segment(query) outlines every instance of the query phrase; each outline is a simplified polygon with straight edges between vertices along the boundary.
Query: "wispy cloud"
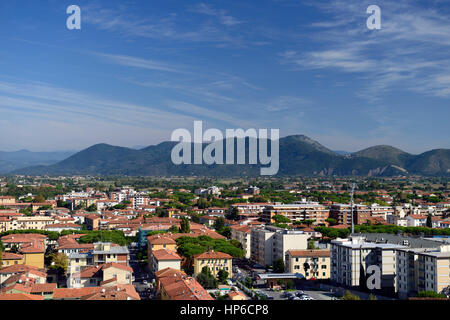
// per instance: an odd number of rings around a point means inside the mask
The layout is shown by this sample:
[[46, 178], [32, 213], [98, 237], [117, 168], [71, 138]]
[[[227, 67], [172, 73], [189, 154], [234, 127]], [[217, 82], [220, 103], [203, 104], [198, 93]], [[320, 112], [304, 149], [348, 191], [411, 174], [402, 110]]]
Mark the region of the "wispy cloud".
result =
[[298, 69], [322, 69], [355, 74], [359, 83], [365, 84], [365, 88], [354, 93], [372, 102], [378, 102], [393, 86], [418, 93], [446, 98], [450, 97], [450, 84], [446, 76], [450, 71], [450, 58], [448, 54], [450, 47], [450, 17], [435, 10], [416, 6], [413, 2], [401, 0], [394, 2], [381, 1], [379, 5], [382, 11], [382, 29], [374, 31], [367, 30], [365, 23], [368, 16], [364, 10], [372, 3], [367, 1], [359, 2], [337, 0], [310, 4], [332, 17], [329, 22], [317, 22], [310, 26], [320, 49], [305, 51], [292, 49], [279, 53], [283, 63], [287, 63]]
[[145, 69], [150, 70], [162, 71], [174, 73], [181, 73], [185, 72], [179, 68], [175, 68], [171, 66], [164, 62], [158, 61], [123, 55], [108, 54], [102, 53], [93, 53], [96, 55], [103, 58], [112, 63], [120, 65], [129, 67]]
[[209, 5], [208, 5], [204, 3], [200, 3], [192, 7], [191, 8], [190, 10], [194, 12], [203, 14], [215, 17], [217, 17], [220, 23], [227, 26], [233, 26], [241, 24], [242, 22], [230, 15], [224, 10], [221, 10], [215, 9]]

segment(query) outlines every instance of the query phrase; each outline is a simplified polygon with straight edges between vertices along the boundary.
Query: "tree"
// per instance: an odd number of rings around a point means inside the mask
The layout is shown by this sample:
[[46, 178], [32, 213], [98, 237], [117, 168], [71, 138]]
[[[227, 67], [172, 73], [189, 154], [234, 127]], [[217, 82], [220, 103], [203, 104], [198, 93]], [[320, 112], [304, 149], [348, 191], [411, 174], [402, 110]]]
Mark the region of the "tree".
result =
[[378, 300], [376, 296], [372, 294], [370, 294], [369, 297], [368, 301], [369, 300]]
[[330, 227], [331, 226], [337, 225], [337, 220], [333, 218], [327, 218], [325, 221], [329, 223]]
[[426, 227], [432, 228], [432, 215], [430, 214], [428, 214], [426, 221]]
[[217, 288], [218, 284], [217, 278], [216, 280], [210, 271], [209, 267], [205, 266], [204, 268], [203, 266], [201, 273], [197, 275], [196, 280], [206, 289], [213, 289]]
[[227, 280], [229, 276], [229, 273], [226, 271], [222, 269], [220, 270], [219, 271], [217, 275], [219, 282], [223, 284], [226, 284]]
[[227, 219], [232, 220], [236, 220], [238, 219], [239, 211], [237, 207], [232, 207], [229, 209], [229, 213], [226, 216]]
[[286, 282], [286, 289], [289, 290], [293, 289], [294, 287], [294, 281], [290, 279]]
[[343, 300], [361, 300], [360, 297], [354, 294], [353, 294], [347, 290], [344, 295], [343, 298]]
[[93, 204], [87, 208], [86, 211], [91, 212], [95, 212], [99, 209], [97, 209], [97, 205], [95, 204]]
[[290, 223], [291, 221], [290, 219], [282, 215], [275, 215], [271, 218], [275, 221], [275, 223], [279, 224], [283, 224]]
[[306, 274], [310, 268], [310, 266], [308, 262], [306, 262], [303, 264], [303, 268], [305, 272], [305, 276]]
[[173, 233], [177, 233], [179, 232], [179, 228], [175, 225], [172, 225], [168, 230], [168, 232]]
[[433, 291], [419, 291], [417, 297], [435, 298], [448, 298], [445, 295], [437, 293]]
[[308, 243], [307, 249], [310, 250], [312, 250], [317, 249], [315, 245], [315, 244], [314, 240], [309, 240]]
[[180, 223], [180, 233], [185, 233], [187, 234], [191, 232], [190, 227], [190, 221], [186, 217], [182, 217]]
[[310, 226], [316, 221], [314, 220], [304, 220], [303, 222], [309, 227]]
[[39, 194], [34, 198], [33, 203], [44, 203], [45, 201], [45, 199], [43, 195], [41, 194]]
[[285, 265], [283, 260], [284, 259], [280, 258], [276, 260], [275, 260], [273, 264], [273, 267], [274, 273], [284, 273], [285, 269]]
[[214, 229], [219, 232], [225, 227], [225, 219], [222, 217], [218, 217], [214, 223]]
[[52, 254], [51, 266], [50, 264], [49, 268], [52, 269], [56, 269], [62, 273], [64, 273], [67, 271], [68, 265], [68, 258], [65, 254], [61, 253]]

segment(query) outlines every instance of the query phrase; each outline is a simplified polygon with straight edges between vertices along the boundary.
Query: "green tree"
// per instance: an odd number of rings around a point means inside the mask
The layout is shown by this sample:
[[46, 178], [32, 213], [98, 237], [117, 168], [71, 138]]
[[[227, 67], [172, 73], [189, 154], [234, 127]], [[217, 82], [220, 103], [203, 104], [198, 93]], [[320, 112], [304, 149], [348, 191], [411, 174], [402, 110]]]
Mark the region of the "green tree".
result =
[[168, 230], [168, 232], [173, 233], [177, 233], [179, 232], [179, 228], [175, 225], [172, 225]]
[[216, 289], [218, 285], [218, 281], [217, 280], [212, 274], [210, 270], [207, 266], [206, 266], [202, 268], [202, 272], [197, 275], [196, 280], [206, 289]]
[[333, 218], [327, 218], [325, 221], [329, 223], [330, 227], [331, 226], [337, 225], [337, 220]]
[[191, 232], [190, 225], [190, 221], [186, 217], [182, 217], [180, 223], [180, 233], [184, 233], [189, 234]]
[[446, 296], [442, 294], [437, 293], [432, 291], [419, 291], [417, 297], [434, 298], [446, 298]]
[[227, 283], [227, 280], [229, 276], [229, 273], [226, 271], [222, 269], [218, 272], [217, 276], [220, 283], [225, 284]]
[[236, 220], [238, 219], [239, 211], [237, 207], [232, 207], [229, 209], [229, 213], [226, 216], [227, 219], [232, 220]]
[[286, 289], [289, 290], [293, 289], [295, 284], [294, 285], [294, 281], [290, 279], [286, 282]]
[[317, 249], [315, 245], [315, 244], [314, 240], [309, 240], [308, 243], [307, 249], [310, 250], [312, 250]]
[[361, 300], [360, 297], [356, 295], [351, 293], [351, 292], [347, 290], [344, 295], [343, 298], [343, 300]]
[[56, 269], [61, 271], [61, 273], [65, 273], [67, 271], [68, 265], [68, 258], [65, 254], [61, 253], [56, 253], [51, 255], [51, 263], [49, 267], [51, 269]]
[[45, 201], [45, 199], [43, 195], [41, 194], [37, 194], [39, 195], [36, 195], [33, 201], [33, 203], [44, 203]]
[[431, 228], [432, 228], [432, 215], [430, 214], [428, 214], [426, 221], [426, 227]]
[[223, 217], [219, 217], [215, 220], [214, 225], [214, 229], [219, 232], [225, 227], [225, 219]]
[[291, 221], [290, 219], [282, 215], [275, 215], [271, 218], [278, 224], [283, 224], [290, 223]]
[[285, 271], [285, 266], [284, 262], [282, 258], [278, 258], [280, 259], [275, 260], [273, 264], [273, 267], [274, 273], [284, 273]]

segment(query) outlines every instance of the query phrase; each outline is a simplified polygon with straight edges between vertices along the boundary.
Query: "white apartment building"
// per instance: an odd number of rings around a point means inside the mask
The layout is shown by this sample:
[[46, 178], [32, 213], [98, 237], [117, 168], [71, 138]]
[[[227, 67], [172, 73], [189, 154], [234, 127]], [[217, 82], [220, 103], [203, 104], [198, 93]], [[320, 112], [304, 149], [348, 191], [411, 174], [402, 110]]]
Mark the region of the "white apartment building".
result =
[[427, 216], [423, 215], [421, 215], [411, 214], [406, 217], [408, 227], [425, 227], [426, 225]]
[[358, 236], [353, 236], [347, 239], [339, 239], [331, 241], [331, 275], [330, 279], [335, 282], [348, 287], [360, 287], [361, 270], [367, 271], [367, 268], [372, 265], [378, 266], [381, 271], [381, 291], [385, 293], [391, 294], [395, 293], [396, 285], [396, 250], [405, 247], [400, 245], [385, 243], [380, 243], [366, 242], [366, 238]]
[[281, 258], [284, 262], [287, 250], [303, 250], [307, 248], [308, 235], [301, 231], [287, 230], [271, 226], [267, 226], [263, 228], [253, 228], [251, 231], [251, 252], [250, 259], [262, 265], [273, 265], [274, 261]]

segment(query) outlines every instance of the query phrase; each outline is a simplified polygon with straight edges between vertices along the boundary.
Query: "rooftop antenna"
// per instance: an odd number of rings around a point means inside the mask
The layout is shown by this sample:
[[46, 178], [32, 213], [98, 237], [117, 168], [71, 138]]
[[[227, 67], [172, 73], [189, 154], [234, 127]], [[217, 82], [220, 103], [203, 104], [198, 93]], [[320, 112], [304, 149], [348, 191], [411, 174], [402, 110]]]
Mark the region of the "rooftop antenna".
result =
[[351, 234], [354, 234], [354, 212], [353, 214], [354, 208], [353, 210], [354, 204], [354, 195], [355, 183], [352, 184], [351, 195], [350, 193], [351, 199]]

